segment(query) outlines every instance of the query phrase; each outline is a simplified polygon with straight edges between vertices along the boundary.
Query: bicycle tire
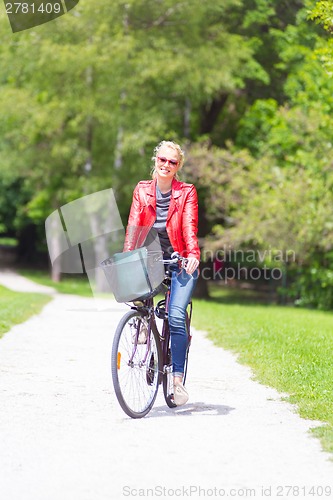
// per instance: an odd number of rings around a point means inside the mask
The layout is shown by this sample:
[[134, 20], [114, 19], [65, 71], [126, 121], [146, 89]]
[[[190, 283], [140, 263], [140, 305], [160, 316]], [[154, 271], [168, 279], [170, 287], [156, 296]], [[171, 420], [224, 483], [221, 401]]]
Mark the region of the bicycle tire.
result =
[[[126, 414], [132, 418], [142, 418], [150, 411], [155, 401], [158, 390], [160, 374], [162, 367], [162, 360], [161, 349], [158, 335], [154, 329], [149, 330], [148, 318], [142, 311], [132, 310], [125, 314], [118, 324], [113, 341], [111, 357], [111, 368], [113, 384], [116, 396], [121, 407]], [[147, 332], [147, 341], [142, 343], [142, 340]]]
[[[170, 345], [169, 344], [165, 370], [163, 376], [163, 390], [164, 398], [166, 403], [169, 408], [174, 408], [178, 406], [174, 403], [173, 396], [173, 383], [172, 362], [172, 358]], [[185, 360], [183, 380], [183, 384], [185, 385], [188, 367], [188, 359], [190, 346], [191, 342], [191, 337], [188, 333], [188, 343], [186, 351]], [[188, 315], [186, 312], [186, 321], [188, 332], [190, 331], [190, 324]]]

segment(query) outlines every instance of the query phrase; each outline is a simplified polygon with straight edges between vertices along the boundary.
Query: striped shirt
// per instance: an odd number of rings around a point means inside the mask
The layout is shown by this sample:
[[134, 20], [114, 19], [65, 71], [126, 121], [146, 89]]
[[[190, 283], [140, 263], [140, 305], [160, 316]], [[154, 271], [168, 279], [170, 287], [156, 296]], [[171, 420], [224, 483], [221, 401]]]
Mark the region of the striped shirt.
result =
[[166, 229], [166, 224], [168, 212], [169, 207], [171, 198], [171, 189], [168, 193], [162, 194], [156, 183], [156, 220], [153, 226], [153, 228], [157, 231], [163, 253], [163, 258], [168, 259], [174, 250], [171, 245]]

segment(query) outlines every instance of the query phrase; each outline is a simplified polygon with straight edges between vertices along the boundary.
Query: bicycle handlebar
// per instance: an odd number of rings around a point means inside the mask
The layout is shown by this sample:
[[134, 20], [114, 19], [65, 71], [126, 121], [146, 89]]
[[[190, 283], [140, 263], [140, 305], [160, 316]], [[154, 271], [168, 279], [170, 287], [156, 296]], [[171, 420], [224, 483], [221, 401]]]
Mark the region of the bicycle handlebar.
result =
[[183, 257], [177, 252], [173, 252], [170, 259], [162, 259], [163, 264], [171, 264], [179, 262], [181, 262], [183, 267], [186, 264], [187, 260], [187, 259]]

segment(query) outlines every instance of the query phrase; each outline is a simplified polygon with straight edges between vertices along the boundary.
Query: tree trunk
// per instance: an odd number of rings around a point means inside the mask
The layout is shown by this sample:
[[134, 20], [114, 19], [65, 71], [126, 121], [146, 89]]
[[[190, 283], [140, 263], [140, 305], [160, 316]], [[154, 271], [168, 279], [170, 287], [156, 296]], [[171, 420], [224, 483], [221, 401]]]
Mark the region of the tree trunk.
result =
[[50, 231], [52, 236], [50, 240], [51, 247], [50, 252], [49, 250], [50, 255], [56, 256], [54, 260], [51, 264], [51, 277], [52, 281], [56, 282], [60, 282], [61, 276], [61, 253], [62, 251], [60, 241], [59, 228], [57, 223], [57, 219], [53, 216], [51, 223]]
[[[98, 292], [105, 292], [110, 290], [105, 280], [104, 275], [99, 265], [105, 258], [107, 254], [107, 245], [106, 236], [98, 236], [93, 239], [94, 252], [95, 264], [95, 290]], [[92, 230], [92, 234], [101, 234], [101, 231], [99, 225], [98, 215], [95, 212], [90, 214], [90, 223]]]
[[185, 102], [184, 119], [184, 138], [185, 136], [188, 140], [190, 137], [190, 128], [191, 108], [191, 102], [189, 98], [186, 98]]
[[60, 282], [61, 278], [61, 259], [60, 257], [56, 259], [52, 267], [51, 273], [51, 277], [52, 281], [56, 282]]
[[18, 261], [22, 263], [29, 264], [36, 262], [36, 254], [37, 250], [36, 249], [37, 233], [35, 224], [29, 223], [20, 230], [18, 237], [18, 244], [17, 255]]
[[218, 98], [213, 100], [209, 106], [204, 108], [202, 112], [201, 125], [200, 130], [201, 134], [209, 134], [212, 132], [222, 110], [228, 98], [228, 94], [223, 94]]

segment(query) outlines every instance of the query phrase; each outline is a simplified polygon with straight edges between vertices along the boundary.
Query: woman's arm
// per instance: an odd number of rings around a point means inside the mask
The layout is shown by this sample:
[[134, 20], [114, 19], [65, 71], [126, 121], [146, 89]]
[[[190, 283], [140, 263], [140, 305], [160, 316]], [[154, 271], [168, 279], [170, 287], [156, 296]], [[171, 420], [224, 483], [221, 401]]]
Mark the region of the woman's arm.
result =
[[136, 243], [138, 240], [138, 232], [140, 232], [140, 207], [139, 190], [139, 186], [137, 185], [134, 190], [133, 195], [131, 207], [126, 230], [125, 238], [124, 247], [123, 251], [128, 251], [132, 250], [136, 248]]
[[[195, 267], [196, 268], [199, 262], [200, 258], [200, 251], [197, 237], [198, 225], [198, 200], [196, 188], [192, 185], [186, 198], [184, 205], [182, 217], [182, 229], [188, 255], [188, 259], [192, 261], [190, 264], [190, 268]], [[195, 261], [198, 263], [195, 265]]]

